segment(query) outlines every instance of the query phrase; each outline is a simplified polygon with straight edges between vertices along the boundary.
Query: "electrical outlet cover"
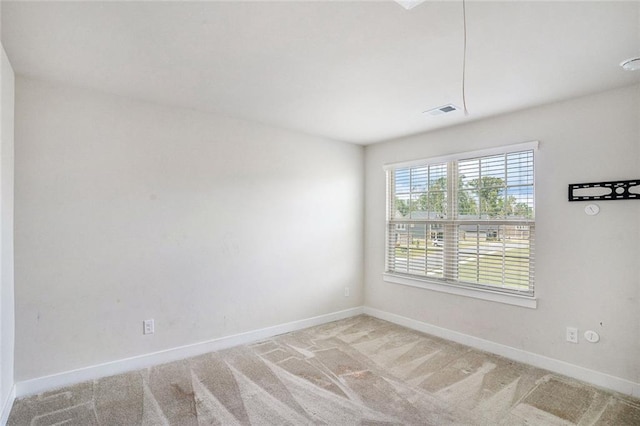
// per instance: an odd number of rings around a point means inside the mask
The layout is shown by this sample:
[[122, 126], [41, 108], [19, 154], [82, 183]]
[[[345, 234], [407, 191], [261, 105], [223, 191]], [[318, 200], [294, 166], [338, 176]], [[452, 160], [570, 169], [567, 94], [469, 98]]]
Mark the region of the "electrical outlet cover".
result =
[[584, 336], [585, 338], [588, 342], [593, 343], [597, 343], [600, 339], [600, 337], [598, 333], [594, 331], [590, 330], [589, 330], [584, 333]]
[[143, 323], [143, 334], [147, 335], [148, 334], [153, 334], [155, 330], [154, 329], [154, 320], [152, 319], [148, 320], [144, 320]]

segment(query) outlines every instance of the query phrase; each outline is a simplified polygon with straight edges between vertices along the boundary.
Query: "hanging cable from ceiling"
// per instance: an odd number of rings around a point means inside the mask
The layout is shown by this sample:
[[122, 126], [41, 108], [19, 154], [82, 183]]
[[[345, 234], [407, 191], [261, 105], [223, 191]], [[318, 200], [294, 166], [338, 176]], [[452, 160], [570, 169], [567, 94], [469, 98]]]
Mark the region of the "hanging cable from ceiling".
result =
[[464, 114], [465, 116], [469, 115], [466, 102], [466, 92], [465, 88], [466, 72], [466, 67], [467, 45], [467, 34], [466, 11], [466, 0], [462, 0], [463, 16], [463, 54], [462, 77], [462, 98]]

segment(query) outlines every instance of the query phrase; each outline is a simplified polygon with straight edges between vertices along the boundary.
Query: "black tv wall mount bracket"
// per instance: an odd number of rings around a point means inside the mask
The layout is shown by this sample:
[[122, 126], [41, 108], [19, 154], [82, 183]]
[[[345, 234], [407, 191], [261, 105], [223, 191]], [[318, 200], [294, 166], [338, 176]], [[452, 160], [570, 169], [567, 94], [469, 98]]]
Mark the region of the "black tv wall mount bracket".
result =
[[571, 201], [622, 200], [631, 199], [640, 199], [640, 179], [635, 180], [617, 181], [590, 183], [568, 184], [568, 200]]

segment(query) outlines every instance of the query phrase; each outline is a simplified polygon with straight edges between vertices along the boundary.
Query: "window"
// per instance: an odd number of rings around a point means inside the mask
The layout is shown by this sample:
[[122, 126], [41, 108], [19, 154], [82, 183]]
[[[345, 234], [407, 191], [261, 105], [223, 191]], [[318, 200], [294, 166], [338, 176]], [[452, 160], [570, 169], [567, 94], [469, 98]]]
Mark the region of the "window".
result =
[[537, 143], [533, 142], [505, 148], [395, 165], [386, 166], [388, 187], [387, 214], [386, 274], [420, 281], [528, 297], [534, 297], [534, 251], [535, 229], [534, 153]]

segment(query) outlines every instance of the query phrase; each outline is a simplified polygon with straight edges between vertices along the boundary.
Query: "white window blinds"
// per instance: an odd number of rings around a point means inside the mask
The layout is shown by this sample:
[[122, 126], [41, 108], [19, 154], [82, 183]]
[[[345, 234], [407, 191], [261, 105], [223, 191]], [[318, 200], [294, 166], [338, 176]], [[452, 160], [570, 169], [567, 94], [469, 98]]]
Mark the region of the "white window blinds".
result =
[[475, 153], [387, 167], [388, 195], [386, 272], [424, 279], [430, 279], [451, 285], [468, 286], [528, 296], [534, 296], [534, 248], [535, 234], [534, 149], [537, 144], [531, 143], [486, 153]]

